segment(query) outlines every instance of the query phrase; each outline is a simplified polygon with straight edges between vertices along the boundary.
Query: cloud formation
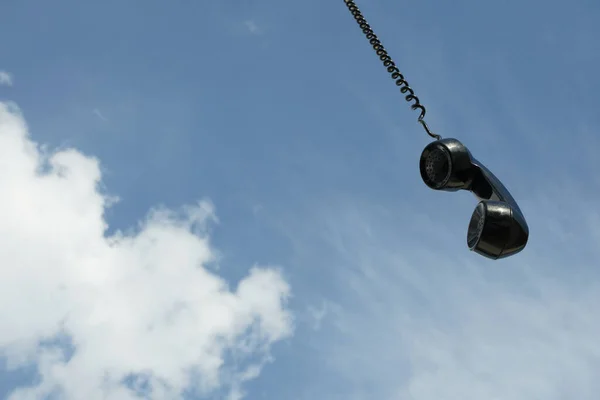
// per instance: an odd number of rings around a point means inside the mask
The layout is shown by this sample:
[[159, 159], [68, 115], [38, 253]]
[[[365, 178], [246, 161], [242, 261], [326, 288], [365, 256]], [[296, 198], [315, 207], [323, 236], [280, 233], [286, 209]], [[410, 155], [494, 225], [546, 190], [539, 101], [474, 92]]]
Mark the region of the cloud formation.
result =
[[[324, 327], [329, 338], [317, 346], [331, 373], [342, 380], [345, 392], [336, 391], [326, 398], [359, 400], [370, 399], [461, 400], [596, 399], [600, 390], [600, 344], [597, 339], [600, 328], [597, 306], [600, 302], [600, 289], [594, 264], [565, 253], [574, 240], [588, 244], [581, 238], [590, 237], [589, 247], [597, 255], [597, 227], [580, 225], [577, 239], [567, 238], [538, 230], [529, 248], [517, 258], [493, 262], [464, 254], [459, 261], [451, 256], [455, 251], [444, 249], [444, 242], [433, 234], [428, 242], [416, 231], [414, 239], [402, 239], [406, 246], [390, 245], [399, 238], [392, 233], [404, 227], [417, 226], [417, 217], [385, 212], [388, 219], [393, 215], [403, 219], [392, 224], [364, 206], [359, 210], [338, 206], [323, 212], [331, 219], [319, 240], [331, 240], [337, 259], [344, 260], [346, 266], [335, 277], [347, 296], [340, 297]], [[542, 227], [547, 215], [558, 215], [553, 205], [539, 205], [537, 211], [529, 213], [533, 226]], [[587, 215], [596, 221], [596, 214], [587, 208]], [[562, 241], [561, 245], [549, 248], [554, 241]]]
[[247, 20], [243, 23], [251, 34], [258, 34], [262, 31], [254, 20]]
[[2, 70], [0, 70], [0, 86], [3, 85], [8, 86], [12, 86], [13, 82], [12, 76], [7, 72]]
[[285, 303], [291, 290], [277, 268], [253, 267], [234, 289], [209, 266], [217, 259], [205, 228], [216, 220], [212, 204], [206, 201], [177, 210], [153, 209], [134, 231], [105, 236], [107, 226], [103, 215], [114, 199], [100, 191], [101, 175], [98, 160], [71, 149], [50, 154], [29, 138], [27, 125], [16, 106], [0, 102], [0, 222], [0, 348], [11, 369], [37, 363], [41, 379], [32, 386], [20, 388], [12, 393], [10, 400], [35, 399], [58, 394], [60, 399], [136, 399], [136, 393], [145, 393], [151, 399], [171, 399], [179, 397], [183, 390], [204, 394], [223, 392], [235, 400], [243, 395], [242, 382], [257, 376], [262, 365], [268, 360], [270, 345], [292, 335], [292, 317]]

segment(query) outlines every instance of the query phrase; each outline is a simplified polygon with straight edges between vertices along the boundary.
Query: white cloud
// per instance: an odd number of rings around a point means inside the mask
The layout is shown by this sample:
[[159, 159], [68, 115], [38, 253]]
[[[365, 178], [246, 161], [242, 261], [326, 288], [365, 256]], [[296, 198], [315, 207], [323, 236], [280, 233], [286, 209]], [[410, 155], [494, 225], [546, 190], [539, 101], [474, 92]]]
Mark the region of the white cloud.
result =
[[317, 331], [321, 329], [321, 325], [324, 318], [326, 318], [331, 311], [331, 308], [335, 306], [327, 301], [322, 301], [320, 307], [308, 306], [308, 313], [310, 317], [312, 328]]
[[108, 122], [108, 118], [106, 118], [106, 117], [99, 109], [95, 108], [92, 111], [94, 115], [98, 117], [100, 119], [105, 122]]
[[251, 20], [246, 20], [244, 23], [244, 24], [250, 33], [255, 34], [259, 34], [261, 31], [260, 27], [259, 27], [255, 21]]
[[0, 86], [4, 85], [7, 86], [12, 86], [13, 82], [12, 76], [7, 72], [2, 70], [0, 70]]
[[[230, 288], [224, 280], [205, 266], [215, 258], [205, 227], [215, 218], [211, 204], [205, 201], [178, 211], [160, 209], [152, 211], [134, 233], [118, 233], [111, 237], [104, 237], [106, 226], [103, 214], [111, 199], [99, 192], [97, 186], [101, 179], [98, 161], [72, 149], [52, 154], [44, 154], [28, 136], [26, 123], [14, 105], [0, 103], [0, 243], [0, 347], [11, 368], [37, 362], [41, 376], [40, 383], [14, 391], [10, 400], [38, 399], [58, 391], [63, 399], [134, 399], [136, 394], [121, 383], [126, 378], [140, 388], [150, 384], [151, 399], [174, 399], [183, 388], [193, 387], [201, 393], [229, 389], [233, 395], [242, 394], [241, 383], [257, 375], [262, 364], [268, 360], [270, 345], [292, 334], [292, 319], [285, 302], [291, 290], [276, 268], [253, 268], [236, 288]], [[66, 334], [75, 350], [68, 358], [60, 346], [38, 344], [52, 339]]]

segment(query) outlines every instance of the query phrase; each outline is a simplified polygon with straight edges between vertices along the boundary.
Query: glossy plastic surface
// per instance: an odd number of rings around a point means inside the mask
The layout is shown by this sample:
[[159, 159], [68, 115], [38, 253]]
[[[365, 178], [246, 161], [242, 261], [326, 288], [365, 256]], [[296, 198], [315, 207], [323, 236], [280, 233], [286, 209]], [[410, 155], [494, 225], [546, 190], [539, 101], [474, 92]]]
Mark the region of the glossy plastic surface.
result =
[[480, 201], [472, 215], [467, 234], [467, 244], [470, 249], [485, 257], [493, 259], [504, 258], [518, 253], [524, 249], [528, 241], [529, 229], [523, 214], [517, 203], [502, 182], [486, 167], [479, 161], [472, 156], [470, 152], [462, 143], [455, 139], [443, 139], [430, 143], [423, 151], [420, 162], [420, 170], [423, 181], [432, 189], [448, 191], [467, 190], [473, 193]]

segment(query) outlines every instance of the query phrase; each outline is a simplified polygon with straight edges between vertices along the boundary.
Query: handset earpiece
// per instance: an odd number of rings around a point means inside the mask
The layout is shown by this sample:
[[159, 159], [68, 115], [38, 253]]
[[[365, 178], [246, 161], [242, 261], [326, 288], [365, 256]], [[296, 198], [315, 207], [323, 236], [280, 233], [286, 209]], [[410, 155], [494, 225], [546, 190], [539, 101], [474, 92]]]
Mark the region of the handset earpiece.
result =
[[529, 229], [524, 217], [518, 205], [506, 188], [494, 174], [472, 156], [469, 150], [459, 141], [455, 139], [448, 138], [435, 141], [427, 145], [423, 151], [420, 160], [420, 168], [421, 176], [426, 185], [435, 190], [453, 191], [462, 190], [470, 190], [480, 201], [473, 213], [467, 230], [467, 242], [469, 249], [488, 258], [495, 259], [504, 258], [515, 254], [524, 249], [528, 241]]

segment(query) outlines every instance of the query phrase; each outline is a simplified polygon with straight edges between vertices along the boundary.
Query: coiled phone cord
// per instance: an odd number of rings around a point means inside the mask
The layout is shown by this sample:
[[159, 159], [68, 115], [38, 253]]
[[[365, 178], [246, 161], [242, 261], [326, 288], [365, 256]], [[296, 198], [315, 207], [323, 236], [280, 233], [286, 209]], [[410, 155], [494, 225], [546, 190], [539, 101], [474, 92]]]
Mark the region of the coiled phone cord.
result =
[[441, 136], [436, 134], [431, 131], [424, 119], [426, 114], [426, 108], [420, 102], [414, 91], [409, 85], [405, 78], [387, 52], [379, 39], [370, 26], [353, 0], [344, 0], [346, 5], [375, 51], [391, 76], [395, 81], [396, 85], [400, 87], [401, 93], [405, 94], [405, 98], [407, 102], [411, 103], [411, 110], [420, 110], [420, 114], [417, 121], [422, 125], [428, 135], [440, 141]]

